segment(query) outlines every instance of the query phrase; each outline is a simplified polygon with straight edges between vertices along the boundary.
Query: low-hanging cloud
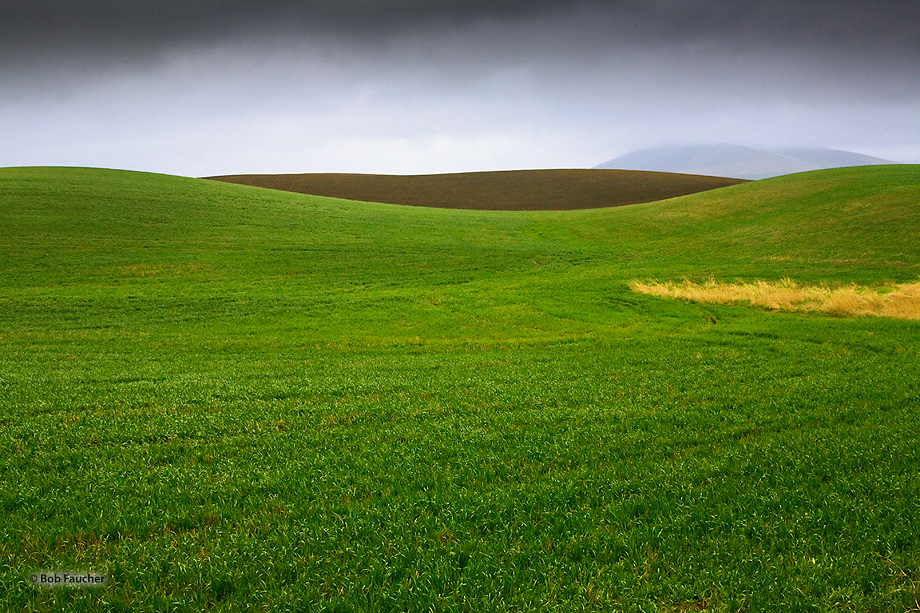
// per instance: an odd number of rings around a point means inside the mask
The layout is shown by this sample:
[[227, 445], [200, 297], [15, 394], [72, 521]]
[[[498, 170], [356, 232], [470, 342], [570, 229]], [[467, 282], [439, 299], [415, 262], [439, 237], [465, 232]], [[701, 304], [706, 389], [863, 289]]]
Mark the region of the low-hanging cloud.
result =
[[911, 3], [841, 1], [745, 3], [678, 0], [626, 1], [465, 1], [215, 2], [134, 0], [18, 0], [0, 5], [0, 128], [8, 136], [0, 151], [0, 164], [61, 163], [126, 166], [188, 174], [318, 171], [435, 172], [514, 167], [591, 166], [632, 148], [677, 142], [735, 142], [757, 146], [820, 145], [846, 147], [906, 161], [920, 159], [920, 18]]

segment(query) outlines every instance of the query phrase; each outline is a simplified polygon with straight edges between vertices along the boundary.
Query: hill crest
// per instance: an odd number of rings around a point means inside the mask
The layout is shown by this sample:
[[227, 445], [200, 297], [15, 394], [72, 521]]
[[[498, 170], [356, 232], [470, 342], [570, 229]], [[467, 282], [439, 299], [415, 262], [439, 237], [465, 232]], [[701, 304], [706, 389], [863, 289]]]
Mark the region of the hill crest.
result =
[[421, 175], [386, 175], [326, 173], [261, 175], [232, 175], [208, 177], [213, 180], [300, 193], [362, 201], [427, 207], [480, 210], [570, 210], [613, 207], [655, 201], [714, 189], [745, 182], [739, 179], [683, 174], [637, 171], [586, 169], [552, 169]]

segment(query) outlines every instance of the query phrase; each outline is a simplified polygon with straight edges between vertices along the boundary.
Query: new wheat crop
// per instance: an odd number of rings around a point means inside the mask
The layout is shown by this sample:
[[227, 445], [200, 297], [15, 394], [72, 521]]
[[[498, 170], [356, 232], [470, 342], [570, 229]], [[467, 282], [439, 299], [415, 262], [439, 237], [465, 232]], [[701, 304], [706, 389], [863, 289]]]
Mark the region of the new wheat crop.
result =
[[771, 286], [826, 287], [886, 288], [893, 297], [920, 278], [920, 166], [894, 166], [816, 172], [738, 185], [659, 202], [584, 211], [463, 211], [352, 202], [195, 179], [105, 170], [46, 168], [0, 170], [0, 611], [909, 611], [920, 598], [920, 321], [887, 317], [830, 317], [820, 312], [660, 299], [630, 290], [630, 280], [758, 279]]

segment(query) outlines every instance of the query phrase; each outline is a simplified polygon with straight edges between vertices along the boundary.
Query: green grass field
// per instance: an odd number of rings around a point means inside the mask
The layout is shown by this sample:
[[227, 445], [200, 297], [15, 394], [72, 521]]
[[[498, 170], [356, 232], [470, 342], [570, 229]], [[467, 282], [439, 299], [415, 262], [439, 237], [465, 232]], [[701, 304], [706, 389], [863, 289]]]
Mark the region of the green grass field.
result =
[[[884, 286], [920, 278], [920, 166], [882, 166], [791, 175], [632, 207], [558, 212], [463, 211], [353, 202], [163, 175], [84, 169], [0, 168], [0, 611], [917, 611], [920, 586], [920, 324], [908, 321], [771, 312], [753, 307], [693, 304], [632, 293], [630, 280], [780, 280]], [[98, 589], [38, 589], [28, 577], [41, 570], [106, 572], [110, 584]]]

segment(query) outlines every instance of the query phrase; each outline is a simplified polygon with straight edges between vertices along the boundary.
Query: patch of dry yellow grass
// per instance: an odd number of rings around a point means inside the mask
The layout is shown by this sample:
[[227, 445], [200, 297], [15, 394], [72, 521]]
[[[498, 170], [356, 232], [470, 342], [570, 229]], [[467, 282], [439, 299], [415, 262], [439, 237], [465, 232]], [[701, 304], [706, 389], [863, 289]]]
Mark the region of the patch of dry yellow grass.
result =
[[920, 282], [896, 285], [892, 291], [853, 285], [838, 287], [800, 285], [787, 278], [779, 282], [756, 281], [751, 283], [719, 283], [713, 280], [698, 284], [687, 281], [680, 283], [643, 283], [635, 281], [630, 284], [631, 291], [662, 297], [682, 299], [697, 302], [728, 304], [745, 302], [775, 310], [794, 311], [816, 311], [838, 316], [877, 316], [904, 319], [920, 320]]

